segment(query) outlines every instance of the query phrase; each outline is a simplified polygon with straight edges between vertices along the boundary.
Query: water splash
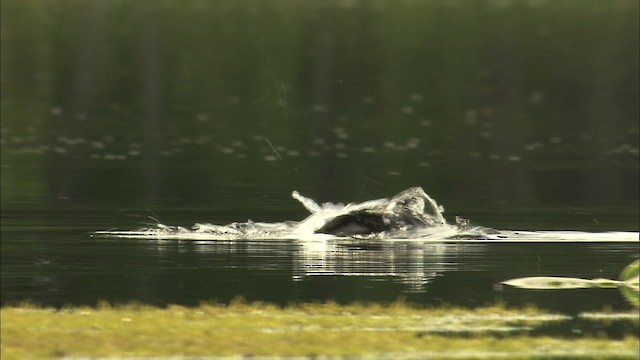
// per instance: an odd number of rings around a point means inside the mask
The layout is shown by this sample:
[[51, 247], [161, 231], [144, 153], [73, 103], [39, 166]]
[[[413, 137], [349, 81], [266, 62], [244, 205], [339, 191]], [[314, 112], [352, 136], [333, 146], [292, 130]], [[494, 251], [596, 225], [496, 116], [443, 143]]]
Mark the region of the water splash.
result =
[[231, 240], [247, 239], [251, 240], [266, 239], [321, 239], [340, 238], [436, 241], [473, 241], [496, 240], [519, 241], [555, 241], [559, 240], [582, 241], [638, 241], [638, 233], [617, 232], [613, 233], [599, 233], [594, 236], [585, 236], [586, 233], [561, 231], [551, 232], [501, 231], [471, 224], [468, 220], [458, 217], [455, 224], [448, 224], [443, 215], [444, 209], [420, 187], [413, 187], [401, 192], [390, 199], [386, 198], [346, 204], [328, 202], [321, 204], [294, 191], [291, 196], [299, 202], [312, 214], [302, 221], [289, 221], [270, 223], [248, 221], [221, 225], [197, 223], [190, 228], [160, 224], [150, 227], [129, 231], [97, 231], [93, 236], [105, 236], [129, 238], [158, 239]]

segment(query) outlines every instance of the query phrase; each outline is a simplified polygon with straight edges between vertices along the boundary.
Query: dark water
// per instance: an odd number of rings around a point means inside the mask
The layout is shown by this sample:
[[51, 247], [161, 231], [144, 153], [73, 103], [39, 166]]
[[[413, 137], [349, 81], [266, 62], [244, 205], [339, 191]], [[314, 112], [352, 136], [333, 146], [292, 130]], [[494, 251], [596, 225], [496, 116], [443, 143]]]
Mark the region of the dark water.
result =
[[[400, 298], [419, 304], [452, 304], [472, 307], [503, 301], [511, 306], [533, 304], [564, 312], [595, 311], [603, 308], [626, 309], [631, 307], [617, 289], [596, 289], [564, 291], [533, 291], [496, 286], [499, 282], [517, 277], [536, 276], [555, 276], [616, 279], [623, 268], [638, 256], [639, 245], [635, 243], [507, 243], [496, 240], [483, 242], [451, 243], [349, 239], [250, 240], [220, 241], [126, 239], [90, 237], [90, 231], [125, 222], [130, 215], [144, 215], [144, 210], [137, 213], [114, 209], [84, 209], [3, 211], [2, 248], [2, 303], [14, 303], [26, 299], [47, 305], [60, 306], [67, 304], [93, 305], [102, 300], [118, 303], [137, 301], [156, 305], [177, 304], [195, 305], [203, 301], [227, 302], [235, 297], [285, 304], [291, 302], [336, 300], [340, 302], [365, 301], [391, 302]], [[195, 216], [189, 211], [181, 211], [180, 216]]]
[[617, 277], [622, 268], [638, 257], [638, 243], [495, 243], [443, 244], [358, 242], [258, 241], [212, 242], [128, 240], [89, 237], [90, 232], [114, 228], [133, 229], [155, 222], [189, 227], [195, 222], [269, 221], [302, 220], [307, 212], [289, 196], [294, 189], [319, 201], [359, 201], [390, 196], [411, 186], [421, 186], [444, 207], [450, 223], [456, 214], [488, 227], [517, 230], [638, 231], [638, 1], [331, 1], [325, 2], [269, 1], [55, 2], [33, 0], [2, 2], [1, 261], [2, 305], [28, 299], [47, 305], [140, 302], [159, 305], [171, 303], [192, 305], [213, 299], [224, 303], [235, 297], [279, 303], [326, 300], [391, 302], [402, 296], [413, 303], [475, 306], [502, 301], [509, 305], [531, 304], [569, 313], [631, 307], [616, 289], [538, 291], [495, 287], [498, 282], [521, 276]]

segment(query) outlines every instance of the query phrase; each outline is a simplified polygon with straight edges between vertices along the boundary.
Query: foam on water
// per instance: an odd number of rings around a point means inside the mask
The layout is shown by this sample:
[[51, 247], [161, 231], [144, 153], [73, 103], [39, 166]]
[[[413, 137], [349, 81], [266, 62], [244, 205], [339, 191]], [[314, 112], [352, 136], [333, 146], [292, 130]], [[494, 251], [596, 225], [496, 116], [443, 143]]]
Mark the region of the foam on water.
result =
[[638, 242], [638, 232], [615, 232], [591, 233], [572, 231], [503, 231], [472, 225], [468, 220], [457, 217], [455, 224], [448, 224], [443, 216], [444, 208], [440, 206], [420, 186], [405, 190], [390, 199], [385, 198], [357, 203], [342, 204], [324, 203], [320, 205], [312, 199], [303, 196], [294, 190], [291, 196], [299, 202], [312, 214], [302, 221], [289, 221], [270, 223], [248, 221], [221, 225], [197, 223], [190, 228], [160, 224], [150, 227], [128, 231], [98, 231], [93, 235], [128, 238], [155, 239], [230, 240], [287, 239], [320, 239], [345, 238], [375, 239], [393, 241], [407, 241], [464, 242], [494, 240], [509, 242], [552, 242], [556, 241], [591, 242]]

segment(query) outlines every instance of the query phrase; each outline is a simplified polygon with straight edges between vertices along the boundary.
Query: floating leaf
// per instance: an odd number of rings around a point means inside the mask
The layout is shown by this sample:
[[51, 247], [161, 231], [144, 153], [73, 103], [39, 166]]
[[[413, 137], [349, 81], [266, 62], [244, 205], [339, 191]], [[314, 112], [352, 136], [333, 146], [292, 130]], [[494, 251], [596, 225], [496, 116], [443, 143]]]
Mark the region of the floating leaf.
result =
[[620, 281], [600, 278], [588, 280], [589, 279], [561, 277], [528, 277], [512, 279], [502, 282], [503, 284], [525, 289], [567, 289], [590, 288], [619, 288], [622, 294], [628, 302], [637, 307], [640, 307], [640, 279], [639, 275], [640, 269], [640, 260], [635, 260], [624, 269], [620, 275]]
[[640, 279], [639, 275], [640, 269], [640, 260], [636, 260], [630, 264], [622, 271], [620, 275], [620, 279], [625, 285], [619, 288], [624, 298], [631, 304], [636, 307], [640, 307]]
[[577, 278], [557, 277], [526, 277], [522, 278], [518, 278], [505, 281], [502, 284], [508, 285], [520, 288], [531, 289], [566, 289], [587, 288], [598, 287], [598, 284], [591, 280]]
[[613, 280], [600, 278], [590, 280], [591, 284], [592, 282], [593, 287], [604, 288], [617, 288], [625, 285], [625, 283], [620, 281]]
[[636, 260], [626, 266], [623, 270], [620, 275], [620, 281], [627, 282], [635, 282], [637, 283], [639, 278], [640, 272], [640, 260]]
[[520, 278], [508, 280], [501, 283], [519, 288], [534, 289], [566, 289], [589, 288], [615, 288], [623, 286], [630, 286], [627, 282], [613, 280], [600, 278], [588, 280], [588, 279], [561, 277], [527, 277], [523, 278]]
[[640, 294], [637, 289], [638, 288], [634, 289], [628, 286], [622, 286], [624, 287], [620, 287], [620, 291], [623, 297], [632, 305], [636, 307], [640, 307], [640, 298], [639, 294]]

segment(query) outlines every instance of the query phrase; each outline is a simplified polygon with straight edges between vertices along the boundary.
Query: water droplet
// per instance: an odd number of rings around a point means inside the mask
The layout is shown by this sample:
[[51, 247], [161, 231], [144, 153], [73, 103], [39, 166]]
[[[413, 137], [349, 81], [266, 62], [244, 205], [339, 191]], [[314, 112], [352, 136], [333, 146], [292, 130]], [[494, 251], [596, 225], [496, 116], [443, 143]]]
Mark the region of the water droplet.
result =
[[240, 98], [236, 96], [227, 96], [225, 100], [227, 104], [234, 105], [236, 105], [240, 103]]
[[531, 93], [529, 97], [529, 102], [532, 104], [537, 104], [541, 103], [544, 99], [544, 93], [539, 91], [538, 91]]
[[311, 106], [311, 111], [317, 113], [323, 113], [327, 111], [327, 108], [324, 106], [319, 104], [315, 104]]
[[465, 117], [465, 123], [469, 124], [470, 125], [474, 125], [478, 123], [477, 119], [477, 115], [476, 111], [472, 110], [468, 110]]
[[406, 144], [406, 147], [409, 148], [417, 148], [420, 142], [420, 140], [421, 139], [413, 137], [415, 138], [410, 138]]
[[209, 115], [205, 113], [199, 113], [195, 115], [195, 117], [196, 121], [201, 122], [205, 122], [209, 121]]
[[401, 108], [401, 112], [405, 114], [413, 114], [415, 110], [412, 106], [404, 106]]
[[524, 147], [525, 150], [530, 151], [536, 150], [536, 149], [544, 146], [544, 144], [540, 142], [534, 142], [526, 145]]
[[201, 136], [197, 138], [196, 138], [194, 142], [199, 145], [201, 145], [210, 141], [210, 137], [205, 135], [206, 136]]

